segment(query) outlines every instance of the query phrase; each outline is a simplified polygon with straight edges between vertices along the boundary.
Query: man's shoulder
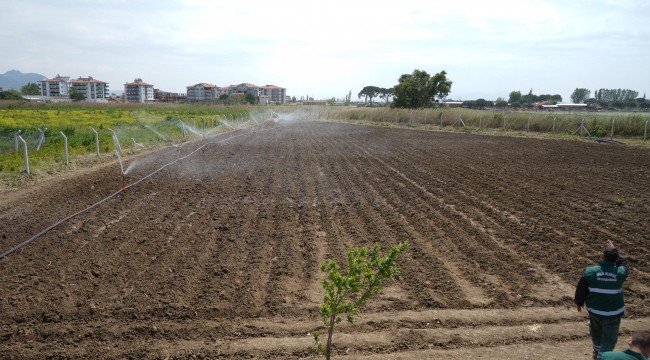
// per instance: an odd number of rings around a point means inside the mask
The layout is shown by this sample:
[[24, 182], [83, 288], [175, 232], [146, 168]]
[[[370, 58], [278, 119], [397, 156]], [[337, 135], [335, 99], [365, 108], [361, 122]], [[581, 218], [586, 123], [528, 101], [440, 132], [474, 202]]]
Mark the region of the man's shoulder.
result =
[[640, 354], [629, 349], [621, 352], [613, 351], [615, 352], [607, 352], [603, 353], [602, 358], [602, 360], [644, 360], [643, 356]]

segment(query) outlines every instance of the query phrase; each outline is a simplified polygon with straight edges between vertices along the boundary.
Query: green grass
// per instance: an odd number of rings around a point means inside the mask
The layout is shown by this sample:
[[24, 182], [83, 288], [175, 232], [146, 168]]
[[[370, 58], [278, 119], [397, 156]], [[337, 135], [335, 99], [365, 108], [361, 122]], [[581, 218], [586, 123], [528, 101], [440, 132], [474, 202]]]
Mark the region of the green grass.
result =
[[[128, 104], [113, 105], [63, 104], [33, 104], [18, 102], [0, 102], [0, 184], [15, 186], [21, 183], [20, 173], [24, 170], [22, 145], [15, 152], [14, 135], [20, 129], [21, 135], [28, 144], [30, 171], [35, 176], [59, 172], [63, 167], [64, 156], [62, 132], [67, 136], [70, 162], [77, 166], [111, 160], [115, 149], [110, 129], [116, 132], [122, 148], [127, 152], [134, 152], [138, 150], [133, 141], [144, 145], [148, 148], [168, 144], [151, 129], [154, 129], [170, 141], [179, 141], [183, 136], [180, 120], [189, 126], [195, 126], [200, 130], [204, 127], [218, 126], [220, 117], [229, 119], [247, 115], [252, 108], [199, 105], [160, 104], [152, 105]], [[101, 155], [99, 159], [95, 156], [95, 140], [92, 128], [98, 131]], [[39, 128], [45, 131], [45, 143], [37, 152], [35, 148], [40, 134]]]
[[[579, 126], [584, 120], [584, 125], [591, 136], [607, 138], [611, 135], [612, 121], [614, 122], [614, 138], [628, 140], [635, 143], [643, 141], [645, 125], [650, 119], [650, 113], [614, 112], [561, 112], [486, 110], [477, 110], [458, 108], [441, 108], [412, 110], [406, 109], [374, 108], [339, 108], [329, 110], [329, 117], [334, 120], [357, 121], [392, 124], [397, 126], [416, 127], [434, 127], [448, 129], [495, 132], [495, 131], [551, 135], [549, 136], [580, 135]], [[587, 136], [587, 131], [582, 133]]]

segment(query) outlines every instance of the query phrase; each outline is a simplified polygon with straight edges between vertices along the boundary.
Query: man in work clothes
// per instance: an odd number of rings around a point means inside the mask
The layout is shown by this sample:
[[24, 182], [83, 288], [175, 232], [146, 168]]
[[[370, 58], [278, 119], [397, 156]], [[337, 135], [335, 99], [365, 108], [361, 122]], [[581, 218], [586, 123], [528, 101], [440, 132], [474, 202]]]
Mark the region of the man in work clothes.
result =
[[623, 283], [627, 278], [629, 271], [628, 265], [623, 257], [619, 255], [618, 251], [611, 240], [607, 240], [602, 259], [597, 265], [586, 268], [577, 284], [574, 301], [579, 312], [585, 304], [589, 315], [589, 324], [594, 352], [594, 359], [600, 360], [603, 352], [613, 351], [616, 346], [621, 318], [624, 313], [624, 301], [622, 289]]
[[650, 331], [640, 331], [632, 335], [631, 339], [628, 342], [630, 349], [620, 352], [609, 352], [603, 353], [602, 360], [645, 360], [650, 358]]

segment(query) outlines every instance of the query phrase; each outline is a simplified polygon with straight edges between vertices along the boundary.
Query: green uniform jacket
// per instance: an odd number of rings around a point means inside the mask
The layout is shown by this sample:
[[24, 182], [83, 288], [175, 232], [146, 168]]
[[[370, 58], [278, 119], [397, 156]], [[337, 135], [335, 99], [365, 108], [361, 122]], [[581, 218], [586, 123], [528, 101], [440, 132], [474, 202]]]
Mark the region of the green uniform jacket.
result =
[[622, 266], [618, 266], [614, 263], [603, 260], [597, 265], [586, 268], [581, 279], [582, 284], [578, 285], [587, 291], [578, 291], [585, 295], [579, 296], [577, 291], [576, 302], [579, 306], [585, 300], [587, 310], [592, 314], [607, 317], [621, 317], [624, 313], [624, 302], [622, 286], [628, 275], [628, 268], [626, 265]]
[[646, 358], [640, 353], [634, 351], [630, 349], [620, 352], [606, 352], [602, 354], [602, 360], [646, 360]]

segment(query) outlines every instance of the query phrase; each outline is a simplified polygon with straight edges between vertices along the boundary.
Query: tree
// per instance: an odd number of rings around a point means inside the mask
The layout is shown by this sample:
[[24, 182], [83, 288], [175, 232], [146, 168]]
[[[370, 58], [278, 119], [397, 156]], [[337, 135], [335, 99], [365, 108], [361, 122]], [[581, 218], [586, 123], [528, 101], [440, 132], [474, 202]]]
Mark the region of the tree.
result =
[[363, 304], [372, 296], [380, 293], [382, 281], [392, 277], [400, 272], [396, 262], [398, 256], [408, 248], [408, 242], [403, 242], [390, 249], [386, 255], [380, 256], [381, 245], [375, 243], [371, 251], [364, 247], [356, 248], [350, 248], [347, 253], [348, 265], [348, 271], [342, 273], [338, 263], [332, 259], [321, 265], [321, 271], [326, 272], [326, 277], [321, 281], [325, 291], [323, 303], [320, 307], [320, 314], [328, 331], [327, 341], [325, 345], [319, 342], [319, 335], [314, 335], [319, 350], [329, 360], [331, 355], [332, 341], [334, 326], [342, 321], [342, 315], [347, 313], [347, 321], [353, 324], [355, 315]]
[[393, 95], [393, 88], [380, 88], [378, 93], [380, 98], [384, 100], [386, 103], [387, 105], [390, 101], [390, 99]]
[[255, 105], [259, 103], [259, 99], [255, 95], [248, 93], [246, 93], [245, 98], [245, 102], [246, 102], [252, 105]]
[[433, 106], [436, 102], [436, 98], [441, 99], [447, 96], [451, 90], [452, 82], [446, 78], [446, 70], [431, 76], [425, 71], [415, 69], [412, 74], [402, 74], [398, 80], [399, 83], [393, 88], [393, 106], [403, 108], [420, 108]]
[[36, 83], [29, 83], [21, 87], [20, 92], [24, 95], [40, 95], [40, 89]]
[[72, 101], [76, 102], [85, 100], [85, 95], [77, 90], [75, 87], [71, 87], [69, 92], [69, 96]]
[[504, 99], [500, 97], [498, 98], [497, 98], [494, 105], [498, 108], [505, 108], [508, 104], [508, 102]]
[[345, 101], [345, 105], [348, 106], [351, 104], [351, 94], [352, 96], [351, 89], [348, 94], [346, 96]]
[[521, 104], [522, 100], [522, 95], [520, 91], [511, 91], [509, 95], [508, 103], [514, 106], [518, 106]]
[[21, 93], [15, 89], [11, 89], [7, 91], [0, 92], [0, 100], [24, 100]]
[[376, 86], [366, 86], [359, 92], [358, 96], [359, 98], [364, 97], [365, 97], [365, 101], [363, 102], [368, 102], [369, 99], [370, 103], [371, 104], [372, 104], [372, 100], [373, 98], [378, 96], [380, 93], [381, 88], [380, 88]]
[[583, 103], [589, 98], [591, 91], [585, 88], [576, 88], [573, 92], [570, 97], [572, 102], [576, 104]]

